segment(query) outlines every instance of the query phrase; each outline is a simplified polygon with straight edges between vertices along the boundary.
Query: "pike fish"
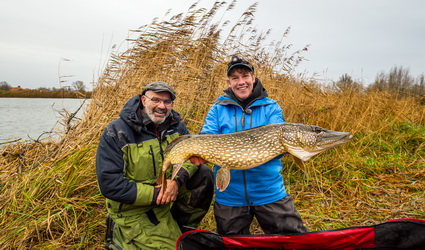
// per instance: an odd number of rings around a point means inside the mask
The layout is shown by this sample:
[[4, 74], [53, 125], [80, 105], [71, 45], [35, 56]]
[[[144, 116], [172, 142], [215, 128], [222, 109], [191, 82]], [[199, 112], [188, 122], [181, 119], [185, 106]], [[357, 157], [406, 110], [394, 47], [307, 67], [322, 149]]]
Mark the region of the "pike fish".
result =
[[312, 157], [324, 151], [346, 143], [353, 137], [349, 132], [341, 132], [329, 130], [318, 126], [293, 123], [276, 123], [262, 126], [238, 132], [223, 134], [210, 134], [184, 135], [177, 138], [168, 145], [165, 151], [165, 157], [160, 175], [157, 180], [158, 184], [163, 185], [163, 189], [166, 189], [165, 172], [172, 164], [173, 168], [171, 180], [175, 178], [183, 163], [193, 156], [196, 156], [221, 167], [216, 174], [216, 185], [220, 191], [224, 191], [227, 187], [230, 181], [230, 169], [235, 170], [241, 170], [253, 168], [262, 164], [282, 154], [288, 153], [292, 155], [296, 163], [301, 166]]

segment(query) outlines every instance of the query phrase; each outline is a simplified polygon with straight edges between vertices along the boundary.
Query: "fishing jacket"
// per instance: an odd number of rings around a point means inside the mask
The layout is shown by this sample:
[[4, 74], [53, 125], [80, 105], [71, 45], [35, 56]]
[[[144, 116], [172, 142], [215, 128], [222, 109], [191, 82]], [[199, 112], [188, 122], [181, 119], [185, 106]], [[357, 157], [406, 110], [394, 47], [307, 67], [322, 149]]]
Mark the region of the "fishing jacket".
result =
[[[170, 115], [163, 124], [159, 125], [158, 131], [153, 131], [153, 126], [149, 127], [142, 115], [140, 95], [137, 95], [128, 101], [120, 113], [120, 118], [113, 121], [106, 127], [101, 137], [98, 147], [96, 158], [96, 171], [100, 190], [103, 196], [107, 197], [107, 209], [110, 214], [118, 214], [123, 216], [144, 213], [157, 206], [155, 203], [159, 188], [155, 189], [156, 181], [161, 170], [164, 156], [163, 153], [167, 145], [174, 139], [181, 135], [189, 133], [178, 113], [172, 110]], [[194, 164], [185, 163], [182, 171], [178, 173], [177, 181], [180, 185], [187, 180], [196, 172], [197, 168]]]
[[[253, 92], [257, 93], [247, 104], [239, 103], [230, 88], [225, 91], [225, 95], [219, 97], [210, 109], [206, 117], [203, 128], [200, 133], [215, 134], [222, 134], [240, 131], [268, 124], [284, 122], [282, 110], [276, 101], [269, 98], [259, 79], [255, 79]], [[268, 204], [284, 198], [287, 194], [284, 185], [281, 173], [282, 167], [279, 156], [257, 167], [245, 170], [230, 170], [231, 176], [229, 186], [222, 192], [217, 191], [215, 199], [219, 204], [236, 207], [241, 206], [254, 206]], [[214, 168], [214, 177], [221, 166], [216, 165]]]

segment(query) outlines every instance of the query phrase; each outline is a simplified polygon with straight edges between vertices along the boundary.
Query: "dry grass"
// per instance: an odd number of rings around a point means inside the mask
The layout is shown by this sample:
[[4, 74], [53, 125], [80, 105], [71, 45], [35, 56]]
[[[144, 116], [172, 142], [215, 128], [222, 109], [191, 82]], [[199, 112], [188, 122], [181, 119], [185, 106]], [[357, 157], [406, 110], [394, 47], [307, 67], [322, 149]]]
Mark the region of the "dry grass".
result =
[[[290, 159], [283, 159], [286, 185], [310, 230], [332, 229], [349, 226], [369, 225], [396, 218], [414, 218], [425, 219], [425, 180], [424, 176], [425, 156], [425, 108], [413, 99], [396, 99], [391, 94], [373, 92], [367, 93], [349, 92], [335, 93], [312, 81], [294, 79], [291, 71], [302, 59], [303, 48], [292, 53], [283, 41], [267, 44], [267, 33], [259, 33], [252, 25], [255, 6], [249, 8], [231, 29], [225, 21], [217, 22], [236, 2], [229, 4], [218, 2], [210, 10], [198, 9], [195, 5], [185, 13], [146, 25], [137, 30], [140, 35], [133, 42], [133, 47], [121, 55], [113, 57], [93, 93], [91, 102], [81, 121], [77, 124], [68, 128], [59, 143], [43, 141], [25, 144], [9, 145], [2, 148], [0, 180], [0, 225], [3, 232], [0, 236], [1, 247], [97, 248], [102, 246], [105, 228], [104, 221], [105, 210], [103, 197], [99, 194], [95, 176], [95, 156], [98, 140], [105, 126], [118, 116], [120, 109], [129, 98], [141, 92], [144, 85], [151, 81], [162, 80], [171, 83], [179, 95], [175, 107], [182, 116], [192, 133], [197, 133], [210, 106], [225, 87], [225, 66], [231, 54], [237, 53], [248, 59], [255, 65], [257, 74], [268, 90], [270, 97], [279, 101], [285, 112], [286, 121], [318, 125], [331, 129], [352, 132], [355, 136], [352, 142], [316, 157], [307, 163], [305, 169], [298, 169]], [[216, 230], [211, 210], [202, 223], [201, 229]], [[254, 233], [262, 233], [255, 223], [252, 228]]]

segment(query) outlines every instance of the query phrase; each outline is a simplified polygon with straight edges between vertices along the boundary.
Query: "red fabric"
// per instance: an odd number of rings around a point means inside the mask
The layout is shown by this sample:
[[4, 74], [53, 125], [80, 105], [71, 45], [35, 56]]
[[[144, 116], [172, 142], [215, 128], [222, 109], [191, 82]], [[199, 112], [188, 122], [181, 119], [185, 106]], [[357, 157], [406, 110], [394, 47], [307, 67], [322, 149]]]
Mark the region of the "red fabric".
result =
[[419, 219], [409, 218], [405, 219], [407, 218], [403, 218], [399, 219], [395, 219], [386, 221], [386, 222], [390, 222], [403, 221], [414, 221], [416, 222], [425, 223], [425, 220]]
[[373, 248], [375, 239], [373, 227], [366, 227], [364, 228], [356, 228], [341, 230], [309, 233], [297, 235], [283, 236], [284, 235], [269, 236], [257, 236], [253, 235], [249, 236], [222, 236], [223, 243], [227, 247], [241, 247], [275, 248], [279, 249], [281, 247], [292, 249], [315, 249], [319, 248], [334, 249], [346, 249], [369, 248]]
[[302, 234], [284, 235], [256, 235], [224, 236], [210, 231], [200, 230], [196, 230], [185, 233], [178, 239], [178, 250], [209, 249], [262, 248], [267, 249], [346, 249], [350, 250], [366, 248], [371, 249], [375, 248], [382, 249], [422, 249], [425, 244], [425, 220], [417, 219], [394, 219], [377, 225], [360, 227], [353, 227], [335, 230], [317, 231]]

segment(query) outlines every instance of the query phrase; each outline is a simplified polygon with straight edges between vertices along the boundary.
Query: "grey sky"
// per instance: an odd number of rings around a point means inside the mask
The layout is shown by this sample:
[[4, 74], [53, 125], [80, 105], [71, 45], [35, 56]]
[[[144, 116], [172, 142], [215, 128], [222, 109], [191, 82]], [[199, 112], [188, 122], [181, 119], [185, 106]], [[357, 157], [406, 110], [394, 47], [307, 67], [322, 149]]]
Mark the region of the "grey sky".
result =
[[[233, 17], [225, 15], [225, 19], [238, 18], [253, 2], [258, 2], [255, 24], [259, 30], [273, 29], [270, 39], [279, 40], [287, 27], [291, 26], [291, 32], [284, 43], [293, 45], [293, 49], [299, 49], [310, 43], [310, 50], [303, 55], [308, 59], [298, 67], [298, 71], [321, 80], [336, 80], [345, 73], [366, 84], [372, 83], [378, 72], [388, 72], [393, 66], [402, 66], [409, 69], [412, 76], [416, 77], [425, 72], [425, 1], [420, 0], [258, 0], [239, 0]], [[150, 23], [154, 17], [163, 17], [168, 9], [172, 9], [172, 14], [184, 12], [196, 1], [192, 0], [159, 0], [155, 1], [135, 0], [75, 0], [71, 1], [59, 0], [1, 0], [0, 8], [0, 81], [7, 81], [10, 85], [28, 88], [49, 87], [59, 87], [59, 76], [75, 75], [66, 79], [70, 82], [81, 80], [88, 86], [98, 78], [109, 55], [109, 48], [116, 43], [124, 50], [127, 45], [124, 39], [130, 34], [129, 30]], [[204, 0], [199, 3], [208, 8], [212, 6], [213, 0]], [[60, 58], [66, 58], [72, 61], [64, 61]]]

